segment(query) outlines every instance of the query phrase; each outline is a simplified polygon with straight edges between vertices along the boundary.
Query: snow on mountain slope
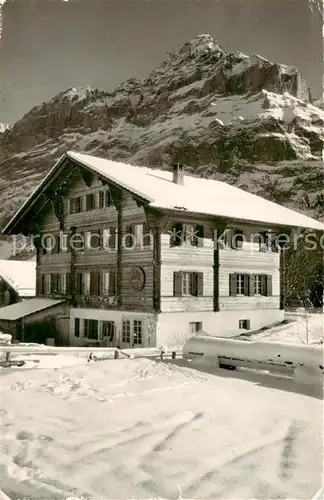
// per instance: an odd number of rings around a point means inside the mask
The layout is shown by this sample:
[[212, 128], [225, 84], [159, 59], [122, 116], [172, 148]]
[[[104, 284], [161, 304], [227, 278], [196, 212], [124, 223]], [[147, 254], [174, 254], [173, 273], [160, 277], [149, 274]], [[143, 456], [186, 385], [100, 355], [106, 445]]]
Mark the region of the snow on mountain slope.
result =
[[0, 133], [4, 133], [5, 131], [5, 130], [9, 129], [9, 125], [8, 124], [0, 123]]
[[170, 55], [142, 81], [131, 79], [119, 85], [114, 92], [106, 92], [86, 87], [69, 89], [55, 96], [48, 102], [34, 108], [0, 137], [0, 217], [7, 217], [21, 204], [58, 157], [68, 149], [140, 165], [148, 165], [167, 169], [172, 161], [183, 161], [190, 173], [227, 181], [276, 201], [320, 217], [324, 211], [321, 193], [324, 177], [321, 158], [324, 138], [324, 111], [310, 102], [311, 95], [298, 69], [271, 62], [258, 55], [249, 56], [241, 53], [228, 53], [208, 35], [200, 35]]
[[2, 426], [1, 437], [1, 488], [12, 498], [64, 499], [71, 497], [116, 499], [149, 498], [192, 498], [220, 500], [237, 498], [242, 500], [280, 498], [303, 499], [312, 497], [320, 487], [322, 474], [322, 398], [308, 395], [291, 381], [270, 376], [228, 372], [201, 371], [180, 360], [163, 363], [146, 359], [102, 361], [94, 364], [79, 363], [75, 365], [62, 355], [62, 367], [50, 360], [49, 367], [2, 372], [4, 383], [0, 385]]

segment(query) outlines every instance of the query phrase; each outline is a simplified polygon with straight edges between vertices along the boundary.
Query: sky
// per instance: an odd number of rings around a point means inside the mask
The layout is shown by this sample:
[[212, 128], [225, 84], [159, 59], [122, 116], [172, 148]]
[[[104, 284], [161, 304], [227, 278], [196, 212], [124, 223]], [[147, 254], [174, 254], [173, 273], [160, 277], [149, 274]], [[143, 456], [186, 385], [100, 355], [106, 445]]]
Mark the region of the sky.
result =
[[3, 29], [0, 45], [0, 122], [12, 124], [19, 119], [34, 106], [48, 100], [58, 93], [71, 87], [88, 85], [101, 90], [112, 90], [121, 82], [131, 77], [143, 78], [166, 57], [167, 52], [179, 49], [181, 45], [198, 34], [208, 33], [229, 51], [240, 50], [248, 54], [257, 53], [271, 60], [298, 67], [302, 72], [315, 97], [321, 97], [321, 79], [323, 71], [321, 25], [320, 16], [312, 14], [306, 0], [70, 0], [7, 0], [2, 9]]

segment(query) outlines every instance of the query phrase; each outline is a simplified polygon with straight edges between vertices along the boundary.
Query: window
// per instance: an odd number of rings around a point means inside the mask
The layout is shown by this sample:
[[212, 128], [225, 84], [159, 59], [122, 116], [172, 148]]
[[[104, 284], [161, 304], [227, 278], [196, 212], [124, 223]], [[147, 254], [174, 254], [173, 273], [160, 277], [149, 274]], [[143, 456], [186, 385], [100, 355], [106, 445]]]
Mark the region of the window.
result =
[[108, 296], [113, 297], [116, 293], [116, 273], [114, 270], [110, 270], [102, 273], [101, 282], [102, 285], [101, 290], [101, 294], [105, 296]]
[[130, 344], [130, 321], [128, 320], [123, 320], [122, 323], [122, 342]]
[[70, 241], [71, 249], [77, 251], [79, 250], [82, 251], [85, 249], [85, 233], [81, 231], [79, 232], [77, 232], [72, 235], [71, 236]]
[[41, 295], [45, 294], [45, 276], [44, 274], [40, 274], [39, 276], [38, 285], [39, 287], [37, 291], [37, 294]]
[[70, 212], [71, 214], [80, 213], [82, 210], [82, 198], [80, 197], [75, 197], [70, 200]]
[[248, 330], [250, 329], [250, 320], [246, 319], [243, 319], [239, 320], [239, 329], [243, 329]]
[[55, 246], [55, 237], [52, 235], [46, 235], [43, 241], [44, 249], [44, 253], [51, 254]]
[[60, 237], [60, 250], [64, 252], [68, 251], [68, 235], [66, 234], [61, 234]]
[[59, 293], [61, 288], [60, 283], [60, 274], [51, 274], [50, 284], [51, 292], [52, 293]]
[[67, 274], [63, 273], [59, 275], [60, 279], [59, 280], [59, 289], [60, 293], [65, 294], [66, 294], [67, 288]]
[[100, 248], [102, 239], [101, 232], [99, 228], [98, 230], [86, 231], [84, 234], [84, 246], [85, 250], [91, 250]]
[[262, 276], [260, 275], [255, 275], [254, 278], [254, 294], [257, 295], [262, 295], [263, 289], [262, 284]]
[[91, 193], [86, 195], [86, 209], [87, 211], [92, 210], [95, 208], [95, 194], [93, 193]]
[[90, 319], [85, 319], [84, 322], [84, 336], [89, 339], [98, 340], [98, 320]]
[[270, 275], [238, 274], [234, 273], [229, 275], [229, 296], [250, 296], [257, 295], [272, 296], [272, 276]]
[[174, 272], [174, 296], [203, 296], [203, 273], [195, 272], [184, 272], [180, 271], [178, 272]]
[[45, 295], [49, 295], [51, 292], [51, 276], [50, 274], [46, 274], [45, 276], [44, 274], [44, 291]]
[[83, 274], [81, 273], [77, 273], [76, 276], [76, 292], [78, 295], [82, 295], [83, 293]]
[[98, 208], [100, 209], [104, 208], [105, 204], [105, 195], [104, 191], [99, 191], [99, 204]]
[[109, 238], [109, 248], [112, 249], [116, 249], [117, 239], [117, 228], [115, 227], [110, 227], [109, 230], [110, 237]]
[[105, 206], [108, 207], [112, 205], [112, 198], [110, 190], [109, 189], [105, 191]]
[[105, 339], [109, 342], [113, 342], [114, 338], [115, 330], [115, 323], [112, 321], [103, 321], [102, 324], [102, 334]]
[[236, 277], [236, 295], [245, 295], [245, 276], [247, 275], [241, 274], [237, 274]]
[[196, 273], [183, 272], [182, 283], [182, 295], [195, 295], [196, 293], [196, 286], [195, 288], [196, 282]]
[[195, 225], [191, 224], [184, 224], [183, 227], [183, 241], [188, 244], [195, 245], [196, 238], [195, 229]]
[[135, 231], [135, 229], [134, 225], [127, 225], [125, 228], [125, 241], [124, 239], [125, 247], [128, 248], [133, 248], [136, 243], [136, 239], [134, 235]]
[[197, 332], [202, 330], [202, 322], [190, 322], [189, 325], [189, 330], [190, 334], [193, 334]]
[[179, 222], [174, 224], [172, 228], [170, 244], [173, 246], [179, 246], [184, 242], [191, 245], [196, 246], [203, 246], [204, 230], [204, 226], [200, 224], [192, 224], [186, 223], [184, 224]]
[[142, 343], [142, 321], [138, 320], [134, 320], [133, 323], [133, 345], [141, 345]]
[[233, 248], [238, 249], [242, 249], [243, 247], [244, 236], [244, 232], [241, 230], [235, 230], [233, 238]]
[[92, 295], [96, 296], [100, 295], [100, 282], [101, 276], [100, 272], [96, 271], [94, 271], [90, 273], [90, 295]]
[[80, 318], [75, 318], [74, 325], [74, 333], [75, 337], [80, 337]]
[[175, 223], [172, 228], [171, 236], [170, 241], [171, 246], [180, 246], [183, 240], [183, 224], [181, 223]]
[[88, 273], [77, 273], [76, 276], [76, 293], [79, 295], [89, 295], [90, 291], [90, 283], [91, 277], [90, 273], [86, 272]]
[[150, 247], [151, 245], [151, 233], [149, 225], [146, 223], [144, 223], [143, 226], [142, 234], [143, 246], [146, 247]]

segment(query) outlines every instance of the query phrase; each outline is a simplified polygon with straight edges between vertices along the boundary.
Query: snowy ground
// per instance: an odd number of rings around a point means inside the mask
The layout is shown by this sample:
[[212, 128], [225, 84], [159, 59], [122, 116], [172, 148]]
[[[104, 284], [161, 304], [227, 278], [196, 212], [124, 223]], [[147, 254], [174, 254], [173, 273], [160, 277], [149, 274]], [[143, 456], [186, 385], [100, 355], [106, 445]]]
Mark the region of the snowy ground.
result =
[[324, 340], [324, 314], [300, 314], [287, 314], [288, 323], [271, 328], [257, 334], [250, 336], [251, 340], [264, 340], [268, 342], [290, 343], [295, 344], [307, 343], [312, 344], [317, 344]]
[[[85, 359], [60, 355], [32, 355], [26, 369], [1, 369], [1, 393], [2, 421], [0, 463], [1, 488], [13, 499], [61, 499], [73, 496], [103, 500], [168, 498], [240, 500], [263, 499], [310, 499], [321, 486], [322, 461], [322, 407], [321, 394], [310, 394], [286, 379], [243, 372], [209, 372], [193, 367], [181, 360], [162, 362], [145, 359], [108, 360], [87, 364]], [[31, 358], [42, 360], [36, 364]]]

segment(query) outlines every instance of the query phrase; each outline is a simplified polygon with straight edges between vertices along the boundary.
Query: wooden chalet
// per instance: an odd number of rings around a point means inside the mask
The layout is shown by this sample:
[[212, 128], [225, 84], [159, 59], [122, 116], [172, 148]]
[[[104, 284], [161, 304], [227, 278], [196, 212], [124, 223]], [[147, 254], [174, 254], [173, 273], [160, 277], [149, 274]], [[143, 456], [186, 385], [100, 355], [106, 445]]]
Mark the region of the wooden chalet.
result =
[[187, 337], [202, 329], [211, 335], [232, 336], [246, 329], [257, 329], [284, 320], [283, 295], [280, 274], [280, 252], [274, 241], [276, 234], [284, 232], [289, 234], [297, 228], [309, 228], [322, 233], [324, 226], [315, 220], [222, 182], [185, 175], [182, 165], [175, 165], [172, 172], [135, 166], [68, 151], [54, 166], [38, 187], [2, 231], [6, 234], [33, 235], [37, 253], [36, 295], [40, 299], [65, 300], [65, 309], [57, 322], [56, 342], [68, 345], [103, 344], [108, 346], [133, 347], [157, 346], [182, 343]]

